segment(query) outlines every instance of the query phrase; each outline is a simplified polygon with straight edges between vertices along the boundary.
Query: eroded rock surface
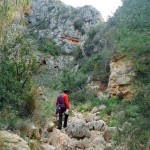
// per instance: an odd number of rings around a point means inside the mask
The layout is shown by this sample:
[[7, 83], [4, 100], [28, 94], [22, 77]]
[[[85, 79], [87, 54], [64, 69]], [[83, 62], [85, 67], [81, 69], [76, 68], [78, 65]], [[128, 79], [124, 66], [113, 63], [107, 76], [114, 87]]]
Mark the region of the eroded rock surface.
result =
[[0, 149], [3, 150], [30, 150], [30, 149], [26, 141], [19, 137], [18, 135], [10, 133], [6, 131], [0, 131]]
[[126, 100], [129, 100], [132, 96], [133, 94], [132, 83], [131, 81], [133, 76], [135, 75], [132, 63], [124, 56], [115, 56], [112, 61], [110, 65], [111, 72], [110, 76], [107, 90], [111, 95], [111, 97], [119, 96]]
[[85, 37], [85, 32], [91, 28], [92, 27], [98, 24], [103, 22], [103, 19], [99, 11], [97, 11], [94, 7], [90, 6], [87, 6], [75, 8], [68, 5], [66, 5], [59, 0], [33, 0], [32, 2], [31, 11], [32, 13], [27, 16], [28, 24], [31, 28], [33, 32], [38, 34], [38, 36], [43, 37], [45, 37], [49, 39], [53, 39], [61, 48], [67, 52], [71, 52], [74, 48], [82, 42], [84, 41]]

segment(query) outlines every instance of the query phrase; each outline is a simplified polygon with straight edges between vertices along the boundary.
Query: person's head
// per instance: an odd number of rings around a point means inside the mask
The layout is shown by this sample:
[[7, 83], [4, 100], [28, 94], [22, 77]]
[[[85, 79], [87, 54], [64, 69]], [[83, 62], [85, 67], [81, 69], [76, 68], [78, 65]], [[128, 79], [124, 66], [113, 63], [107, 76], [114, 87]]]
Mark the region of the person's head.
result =
[[67, 94], [69, 93], [69, 90], [68, 89], [64, 89], [63, 92]]

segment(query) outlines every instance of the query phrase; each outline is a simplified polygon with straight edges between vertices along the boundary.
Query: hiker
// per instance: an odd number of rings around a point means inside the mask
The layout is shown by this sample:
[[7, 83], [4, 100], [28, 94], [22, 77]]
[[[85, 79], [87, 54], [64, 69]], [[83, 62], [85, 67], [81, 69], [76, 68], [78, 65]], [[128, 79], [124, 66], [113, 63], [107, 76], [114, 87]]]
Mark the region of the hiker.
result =
[[67, 126], [67, 122], [69, 114], [70, 107], [68, 101], [68, 95], [69, 91], [67, 89], [63, 90], [63, 93], [58, 96], [56, 102], [56, 114], [57, 114], [59, 115], [58, 128], [60, 131], [62, 127], [62, 120], [63, 114], [65, 115], [64, 120], [64, 122], [63, 127], [66, 128]]

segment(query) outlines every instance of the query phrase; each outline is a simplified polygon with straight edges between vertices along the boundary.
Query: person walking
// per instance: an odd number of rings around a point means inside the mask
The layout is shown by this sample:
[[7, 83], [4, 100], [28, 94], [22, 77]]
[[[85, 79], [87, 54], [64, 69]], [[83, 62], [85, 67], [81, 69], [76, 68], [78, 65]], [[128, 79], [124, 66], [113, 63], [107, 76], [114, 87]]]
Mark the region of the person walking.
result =
[[68, 101], [68, 97], [69, 91], [67, 89], [63, 90], [63, 92], [57, 97], [56, 104], [56, 114], [60, 115], [59, 116], [58, 125], [58, 129], [61, 130], [62, 128], [62, 119], [64, 113], [64, 122], [63, 127], [65, 128], [67, 127], [67, 123], [69, 114], [70, 106]]

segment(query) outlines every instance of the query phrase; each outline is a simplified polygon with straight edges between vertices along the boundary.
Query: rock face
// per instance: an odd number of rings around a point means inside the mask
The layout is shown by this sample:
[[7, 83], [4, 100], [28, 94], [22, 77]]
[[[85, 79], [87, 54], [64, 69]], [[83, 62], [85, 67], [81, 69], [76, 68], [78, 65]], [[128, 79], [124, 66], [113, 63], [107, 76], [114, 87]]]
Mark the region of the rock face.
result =
[[110, 64], [110, 73], [108, 85], [101, 85], [103, 84], [99, 81], [95, 82], [93, 81], [89, 83], [88, 82], [87, 88], [97, 95], [98, 98], [101, 99], [107, 99], [111, 97], [118, 97], [125, 100], [130, 100], [134, 92], [134, 91], [132, 88], [132, 79], [135, 74], [132, 63], [124, 56], [118, 55], [120, 56], [115, 55]]
[[125, 56], [115, 56], [112, 61], [110, 65], [111, 72], [108, 85], [107, 91], [110, 93], [111, 97], [120, 96], [124, 99], [127, 100], [129, 100], [133, 94], [133, 90], [131, 88], [131, 80], [134, 75], [135, 75], [132, 64], [131, 63]]
[[91, 6], [87, 6], [76, 8], [66, 5], [59, 0], [33, 0], [32, 2], [31, 11], [32, 11], [31, 15], [27, 16], [27, 18], [29, 26], [34, 27], [34, 30], [32, 29], [33, 32], [38, 34], [41, 37], [45, 37], [49, 39], [53, 39], [61, 48], [67, 52], [71, 52], [76, 45], [79, 44], [84, 41], [85, 37], [85, 32], [91, 28], [92, 27], [98, 24], [103, 22], [103, 19], [100, 13], [96, 9]]
[[30, 150], [29, 146], [28, 146], [26, 141], [25, 141], [17, 135], [15, 134], [10, 133], [6, 131], [0, 131], [0, 149], [3, 150]]
[[[37, 84], [37, 81], [40, 86], [43, 86], [44, 85], [45, 87], [49, 86], [47, 87], [53, 86], [54, 82], [54, 78], [57, 79], [57, 76], [65, 69], [66, 69], [69, 64], [74, 61], [74, 57], [72, 56], [64, 56], [66, 55], [58, 56], [53, 56], [46, 54], [48, 55], [44, 56], [46, 55], [40, 52], [36, 52], [35, 56], [37, 57], [37, 60], [39, 60], [39, 64], [44, 61], [47, 63], [45, 64], [44, 64], [40, 67], [39, 71], [41, 72], [36, 76], [34, 78]], [[42, 87], [41, 87], [41, 91], [39, 88], [39, 95], [42, 100], [46, 100], [47, 99], [42, 91]]]

